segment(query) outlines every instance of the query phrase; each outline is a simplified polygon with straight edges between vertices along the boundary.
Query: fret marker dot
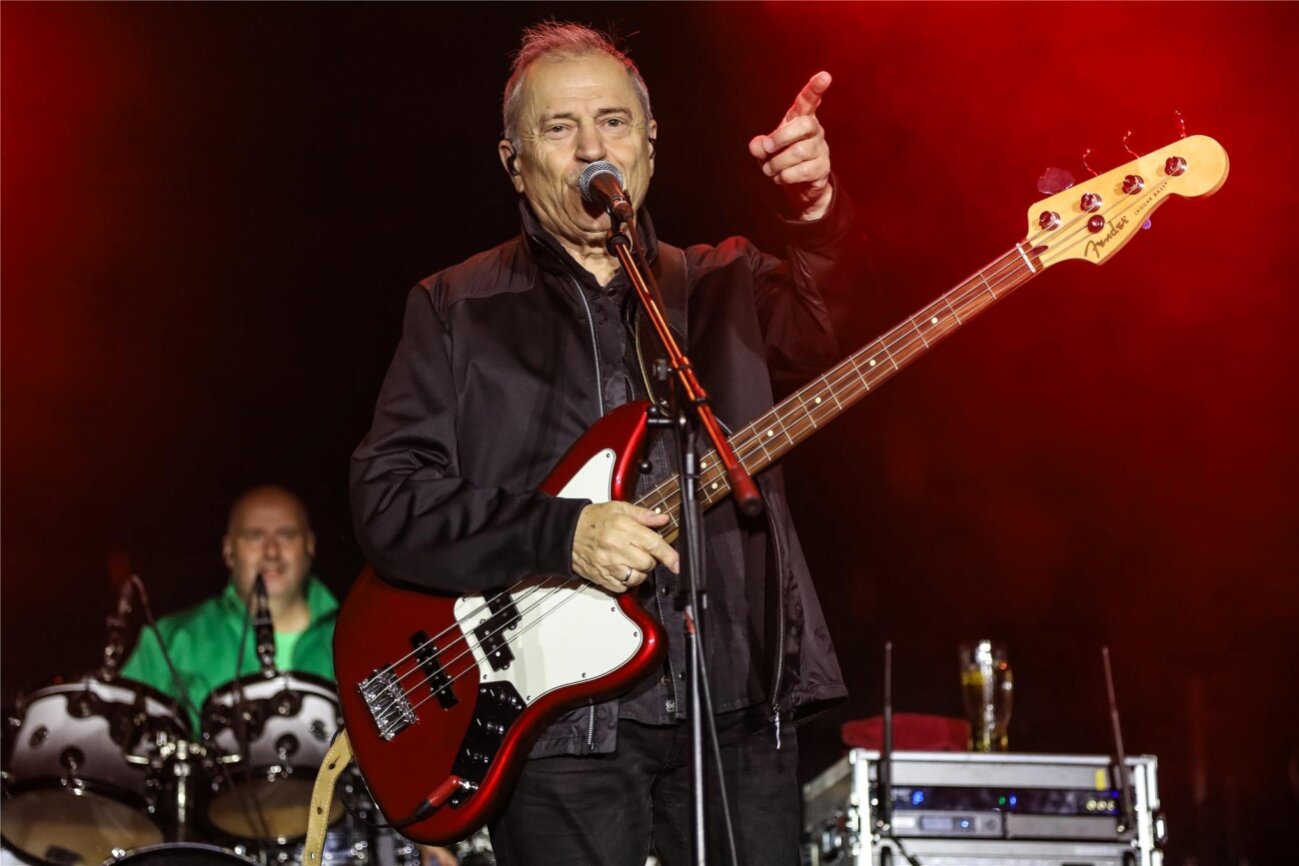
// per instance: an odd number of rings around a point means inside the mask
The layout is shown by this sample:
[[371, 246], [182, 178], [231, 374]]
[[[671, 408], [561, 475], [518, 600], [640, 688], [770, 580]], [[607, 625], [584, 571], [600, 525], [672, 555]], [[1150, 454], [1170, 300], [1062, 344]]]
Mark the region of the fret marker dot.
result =
[[655, 508], [654, 509], [654, 513], [658, 514], [663, 512], [661, 507], [657, 507]]
[[714, 481], [711, 485], [711, 489], [717, 490], [719, 486], [719, 483]]
[[869, 362], [869, 366], [873, 367], [874, 366], [876, 365], [876, 360], [872, 358]]
[[706, 469], [707, 467], [707, 461], [705, 460], [700, 462], [700, 469]]
[[775, 435], [773, 430], [769, 430], [767, 431], [767, 435], [769, 438]]
[[816, 397], [814, 401], [816, 403], [815, 404], [819, 405], [822, 401], [822, 397]]
[[938, 320], [939, 321], [937, 317], [932, 317], [931, 320], [931, 324], [935, 324], [934, 325], [938, 324]]

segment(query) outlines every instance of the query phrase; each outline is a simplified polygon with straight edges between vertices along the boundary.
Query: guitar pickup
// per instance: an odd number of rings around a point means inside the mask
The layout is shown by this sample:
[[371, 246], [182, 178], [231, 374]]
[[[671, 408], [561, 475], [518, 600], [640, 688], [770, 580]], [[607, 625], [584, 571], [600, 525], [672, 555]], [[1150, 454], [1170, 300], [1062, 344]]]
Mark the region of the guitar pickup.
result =
[[432, 694], [444, 709], [450, 709], [460, 701], [452, 688], [452, 682], [440, 661], [439, 650], [426, 633], [422, 630], [410, 635], [410, 642], [414, 650], [416, 659], [426, 675], [428, 685]]
[[483, 594], [491, 615], [472, 631], [478, 641], [478, 647], [494, 671], [506, 670], [515, 658], [509, 646], [506, 632], [517, 628], [520, 618], [512, 597], [508, 591]]
[[383, 740], [390, 741], [399, 733], [414, 723], [417, 719], [408, 696], [400, 686], [393, 670], [390, 668], [386, 670], [376, 670], [374, 674], [359, 684], [358, 688]]

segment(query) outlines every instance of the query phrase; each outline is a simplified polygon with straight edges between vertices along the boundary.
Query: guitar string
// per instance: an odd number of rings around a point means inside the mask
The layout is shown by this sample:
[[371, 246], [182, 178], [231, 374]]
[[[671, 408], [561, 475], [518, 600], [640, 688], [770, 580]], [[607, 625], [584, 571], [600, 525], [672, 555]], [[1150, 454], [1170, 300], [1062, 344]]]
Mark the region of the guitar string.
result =
[[[1003, 279], [998, 272], [1004, 271], [1004, 267], [998, 267], [998, 270], [988, 274], [983, 271], [976, 272], [975, 276], [985, 277], [990, 275], [995, 278], [999, 286], [1005, 286], [1017, 275], [1021, 273], [1019, 263], [1026, 260], [1018, 257], [1027, 254], [1021, 249], [1021, 244], [1028, 244], [1044, 235], [1048, 230], [1045, 230], [1038, 233], [1031, 238], [1027, 239], [1016, 244], [1014, 248], [1001, 256], [999, 260], [1004, 265], [1013, 265], [1011, 276], [1007, 279]], [[758, 451], [766, 449], [758, 433], [758, 437], [754, 437], [757, 428], [752, 424], [742, 429], [736, 437], [737, 440], [743, 438], [747, 431], [750, 437], [747, 441], [733, 445], [738, 455], [741, 450], [748, 449], [748, 453], [739, 459], [743, 461], [751, 457], [756, 456]], [[1080, 229], [1073, 230], [1072, 234], [1058, 236], [1059, 238], [1055, 243], [1048, 245], [1043, 252], [1048, 252], [1059, 249], [1068, 249], [1077, 245], [1082, 241], [1094, 236], [1094, 234], [1081, 234], [1086, 227], [1085, 222]], [[914, 322], [911, 323], [916, 335], [915, 339], [909, 336], [903, 341], [899, 341], [895, 340], [891, 345], [891, 347], [898, 350], [899, 355], [903, 356], [905, 360], [909, 362], [910, 358], [909, 354], [911, 349], [916, 346], [917, 341], [924, 342], [920, 337], [920, 333]], [[1117, 211], [1114, 215], [1120, 216], [1136, 204], [1138, 200], [1136, 195], [1129, 195], [1119, 199], [1119, 204], [1108, 206], [1103, 206], [1096, 213]], [[964, 304], [967, 299], [985, 290], [985, 286], [973, 284], [972, 278], [967, 278], [963, 283], [959, 284], [956, 288], [941, 296], [940, 300], [944, 299], [954, 291], [958, 290], [962, 285], [971, 284], [970, 290], [954, 298], [958, 304]], [[416, 707], [421, 705], [433, 697], [443, 689], [447, 688], [460, 678], [474, 669], [472, 665], [470, 668], [456, 675], [447, 683], [436, 689], [431, 690], [431, 694], [415, 705]], [[459, 640], [454, 641], [446, 647], [449, 649], [455, 646], [463, 640], [467, 647], [451, 660], [447, 662], [448, 665], [457, 660], [472, 652], [473, 646], [470, 642], [467, 634], [466, 634]], [[679, 480], [676, 475], [660, 483], [656, 490], [663, 487], [668, 484], [672, 484], [677, 488], [667, 496], [664, 502], [670, 501], [679, 498]], [[853, 368], [851, 371], [845, 371], [844, 375], [840, 376], [835, 386], [841, 386], [843, 382], [847, 381], [851, 384], [853, 378], [862, 379], [860, 372], [856, 370], [855, 363], [848, 365]], [[548, 597], [558, 591], [571, 586], [581, 586], [583, 578], [565, 578], [565, 583], [552, 589], [545, 597]], [[430, 676], [414, 684], [409, 691], [403, 689], [403, 696], [409, 698], [414, 689], [431, 681], [432, 677]], [[1060, 228], [1049, 231], [1060, 231], [1073, 226], [1084, 221], [1084, 217], [1080, 215], [1065, 226]], [[1162, 180], [1151, 191], [1161, 190], [1163, 186], [1166, 186], [1171, 180], [1171, 176]], [[896, 331], [903, 326], [899, 324], [874, 342], [883, 343], [888, 334]], [[416, 654], [416, 650], [409, 653], [403, 659], [391, 664], [388, 669], [390, 670], [398, 664]], [[549, 614], [544, 613], [527, 626], [525, 627], [525, 631], [533, 627], [540, 622], [541, 617]], [[417, 665], [399, 677], [398, 681], [403, 679], [415, 670], [420, 670], [421, 666]], [[836, 369], [843, 366], [848, 361], [863, 350], [859, 350], [848, 358], [836, 365]], [[439, 634], [444, 635], [462, 624], [458, 621], [455, 626], [449, 626]], [[646, 501], [649, 495], [655, 492], [652, 490], [637, 501]], [[490, 636], [494, 636], [509, 626], [507, 625], [500, 628]], [[812, 430], [807, 432], [808, 436], [817, 429], [815, 424], [812, 424]], [[1028, 252], [1030, 253], [1038, 247], [1035, 245], [1030, 245]], [[526, 581], [516, 582], [507, 592], [512, 590], [514, 586], [518, 586]], [[529, 610], [533, 609], [538, 605], [545, 601], [544, 597], [542, 602], [538, 602], [532, 606]], [[426, 647], [434, 641], [430, 640], [424, 644], [421, 648]], [[395, 704], [397, 699], [396, 699], [384, 709], [388, 709]], [[799, 428], [798, 430], [800, 437], [806, 428]], [[815, 410], [810, 411], [812, 412], [804, 413], [810, 416]], [[932, 302], [927, 306], [932, 306], [937, 302]], [[804, 419], [798, 419], [798, 423], [802, 423]], [[675, 517], [673, 519], [671, 525], [676, 523]], [[863, 348], [867, 348], [872, 344], [868, 344]], [[767, 425], [757, 425], [765, 428]], [[479, 649], [481, 649], [481, 640], [479, 644]], [[910, 323], [911, 316], [907, 319]], [[508, 637], [505, 642], [509, 643]], [[568, 599], [566, 599], [561, 605], [565, 603]], [[939, 336], [944, 336], [947, 334], [943, 334]], [[1086, 219], [1090, 219], [1089, 215]], [[950, 329], [947, 333], [951, 333]], [[569, 600], [573, 597], [569, 596]], [[710, 455], [714, 452], [709, 452]], [[701, 477], [701, 484], [703, 480]]]
[[[448, 689], [456, 682], [478, 669], [477, 663], [472, 657], [467, 666], [459, 672], [449, 676], [447, 682], [436, 688], [430, 688], [429, 695], [409, 706], [412, 712], [438, 696], [443, 690]], [[538, 615], [515, 632], [514, 639], [519, 638], [540, 624], [542, 618], [557, 611], [577, 597], [577, 592], [564, 595], [550, 610]], [[579, 578], [568, 578], [560, 585], [553, 588], [541, 599], [519, 615], [529, 612], [542, 604], [561, 590], [575, 586], [579, 586], [584, 582]], [[402, 698], [409, 702], [418, 687], [429, 683], [433, 678], [427, 677], [407, 690], [403, 689], [401, 698], [396, 698], [383, 708], [384, 712], [396, 705]], [[476, 648], [486, 655], [481, 638], [476, 647], [471, 644], [466, 634], [465, 642], [468, 647], [444, 663], [448, 667], [471, 653]], [[511, 628], [511, 623], [507, 621], [485, 636], [490, 639]], [[512, 638], [506, 637], [503, 642], [508, 646]], [[388, 723], [386, 728], [391, 729], [397, 722]]]
[[[455, 645], [452, 643], [440, 650], [435, 646], [437, 641], [459, 629], [463, 631], [466, 623], [481, 615], [484, 610], [491, 610], [489, 601], [484, 594], [479, 605], [461, 616], [457, 616], [453, 610], [453, 623], [397, 659], [372, 673], [366, 680], [391, 673], [398, 666], [432, 646], [437, 653]], [[536, 577], [531, 576], [515, 583], [502, 592], [523, 593], [520, 597], [514, 599], [516, 604], [527, 599], [529, 595], [543, 587], [550, 576], [545, 577], [537, 585], [526, 590], [516, 590], [519, 586]], [[399, 682], [421, 666], [417, 664], [414, 668], [397, 677], [395, 682]], [[553, 577], [564, 577], [559, 574]]]
[[[431, 693], [411, 706], [412, 712], [437, 696], [443, 690], [450, 687], [454, 682], [479, 669], [477, 664], [472, 658], [466, 669], [457, 674], [447, 683], [436, 689], [429, 689]], [[519, 638], [540, 624], [542, 617], [549, 615], [557, 611], [578, 596], [577, 591], [566, 595], [550, 610], [539, 615], [521, 629], [516, 631], [514, 638]], [[467, 649], [455, 658], [458, 659], [469, 653]], [[509, 626], [503, 626], [497, 629], [497, 634]], [[578, 578], [577, 582], [582, 584], [582, 579]], [[510, 638], [506, 638], [506, 643], [509, 644]], [[556, 591], [565, 587], [557, 587]]]
[[[557, 591], [565, 588], [576, 579], [557, 576], [543, 578], [538, 584], [521, 592], [514, 603], [520, 618], [529, 613]], [[474, 632], [468, 625], [476, 615], [481, 613], [488, 605], [480, 605], [476, 610], [478, 614], [470, 614], [461, 619], [457, 618], [454, 625], [449, 626], [440, 633], [444, 635], [458, 629], [463, 637], [448, 644], [440, 649], [434, 646], [434, 652], [439, 654], [438, 662], [448, 666], [476, 647], [469, 643], [468, 636]], [[416, 658], [413, 665], [404, 673], [394, 679], [392, 685], [397, 685], [413, 673], [425, 670], [422, 660]], [[462, 641], [466, 643], [466, 649], [460, 651], [458, 655], [446, 660], [441, 659], [441, 655], [457, 647]], [[509, 627], [511, 621], [507, 618], [502, 627], [485, 635], [489, 639], [496, 636], [502, 630]], [[520, 610], [520, 605], [541, 591], [543, 597]], [[412, 653], [388, 666], [390, 672], [416, 653]], [[396, 705], [402, 697], [394, 697], [389, 703], [381, 707], [381, 711], [385, 711]], [[435, 675], [430, 675], [411, 686], [411, 690], [431, 681]], [[547, 583], [554, 578], [565, 582], [561, 585], [547, 587]], [[424, 650], [436, 642], [431, 640], [421, 645], [420, 650]], [[481, 637], [476, 648], [483, 649]], [[409, 697], [410, 692], [403, 691], [402, 696]]]
[[[420, 652], [455, 630], [458, 625], [462, 627], [462, 621], [457, 618], [454, 624], [447, 627], [437, 634], [431, 637], [424, 643], [408, 652], [408, 653], [380, 669], [372, 676], [389, 673], [398, 666], [415, 656]], [[673, 476], [653, 488], [641, 497], [637, 502], [650, 502], [657, 492], [659, 495], [659, 499], [656, 504], [664, 505], [679, 488], [677, 477]], [[738, 452], [742, 448], [752, 443], [741, 441], [745, 439], [745, 432], [751, 432], [747, 426], [736, 435], [734, 446]], [[464, 619], [471, 619], [479, 615], [484, 608], [489, 606], [485, 602], [465, 615]], [[1008, 252], [999, 258], [1008, 260], [1010, 264], [1017, 266], [1021, 260], [1017, 258], [1013, 252]], [[975, 277], [984, 275], [984, 271], [979, 271], [960, 283], [957, 288], [968, 283], [972, 283]], [[515, 587], [527, 580], [526, 579], [516, 582], [504, 591], [513, 592]], [[882, 344], [889, 334], [887, 333], [874, 341]], [[1038, 234], [1024, 241], [1030, 243], [1045, 232], [1039, 232]], [[398, 677], [399, 681], [409, 675], [410, 671]], [[834, 386], [827, 381], [827, 390], [833, 390]], [[965, 298], [957, 299], [957, 303], [963, 303]], [[703, 457], [706, 459], [714, 453], [711, 452]], [[843, 362], [839, 362], [835, 367], [842, 366]], [[897, 325], [893, 330], [897, 330], [902, 325]], [[995, 272], [991, 276], [998, 278]], [[908, 343], [907, 348], [915, 343]], [[666, 492], [666, 496], [658, 491]], [[820, 377], [824, 379], [826, 373]], [[893, 347], [898, 348], [895, 342]], [[948, 297], [943, 295], [940, 299]], [[706, 479], [701, 478], [701, 483]]]
[[[439, 651], [439, 655], [456, 647], [463, 641], [466, 646], [454, 656], [445, 660], [438, 658], [444, 667], [443, 674], [449, 677], [448, 683], [437, 689], [431, 689], [430, 697], [435, 697], [443, 687], [449, 686], [470, 670], [476, 669], [476, 665], [472, 660], [469, 668], [453, 676], [449, 672], [450, 666], [468, 654], [472, 653], [475, 648], [487, 654], [482, 643], [484, 639], [490, 640], [509, 628], [515, 622], [507, 618], [497, 627], [481, 636], [477, 644], [470, 643], [469, 636], [474, 633], [470, 630], [462, 630], [463, 639], [454, 641]], [[409, 701], [415, 690], [422, 685], [432, 682], [435, 677], [431, 674], [407, 688], [399, 688], [400, 693], [378, 708], [378, 715], [385, 714], [403, 700]], [[575, 579], [555, 576], [564, 582], [559, 585], [550, 587], [548, 591], [542, 594], [542, 598], [519, 611], [520, 618], [534, 610], [557, 592], [572, 585]], [[415, 664], [404, 674], [394, 682], [398, 682], [414, 672], [425, 670], [417, 658]], [[538, 617], [524, 627], [522, 634], [536, 625], [542, 617]], [[536, 589], [541, 589], [552, 578], [545, 578]], [[457, 621], [457, 625], [464, 629], [464, 621]]]
[[[750, 457], [755, 456], [759, 450], [766, 450], [761, 438], [752, 436], [757, 426], [766, 427], [770, 425], [749, 425], [755, 429], [747, 428], [741, 431], [741, 435], [736, 437], [737, 440], [742, 438], [746, 432], [750, 434], [749, 440], [742, 443], [737, 443], [736, 451], [747, 449], [749, 453], [740, 459], [746, 460]], [[812, 417], [816, 410], [805, 411], [806, 419], [796, 419], [799, 426], [795, 427], [789, 427], [782, 423], [781, 425], [784, 429], [787, 437], [791, 428], [800, 438], [806, 435], [810, 435], [817, 427], [815, 421]], [[909, 322], [916, 333], [916, 338], [910, 337], [910, 331], [907, 337], [904, 341], [894, 340], [891, 345], [905, 360], [910, 361], [909, 352], [913, 348], [920, 337], [920, 333], [914, 322], [909, 319]], [[1044, 252], [1057, 248], [1057, 247], [1066, 248], [1074, 246], [1078, 243], [1080, 238], [1088, 237], [1075, 231], [1074, 236], [1064, 235], [1060, 236], [1062, 242], [1058, 242], [1048, 246]], [[1015, 249], [1002, 256], [1003, 264], [1013, 265], [1016, 272], [1020, 272], [1020, 266], [1019, 262], [1023, 260], [1017, 257], [1023, 254], [1019, 247], [1018, 243]], [[955, 297], [956, 303], [963, 304], [970, 297], [971, 293], [977, 293], [984, 290], [977, 285], [973, 284], [973, 278], [968, 278], [960, 285], [971, 284], [971, 291], [967, 291], [960, 296]], [[861, 379], [860, 371], [855, 370], [855, 363], [852, 371], [845, 371], [844, 375], [838, 377], [838, 381], [834, 385], [841, 385], [844, 380], [850, 381], [854, 378]], [[555, 588], [548, 596], [561, 589], [566, 588], [567, 585], [581, 585], [582, 578], [571, 578], [566, 580], [565, 584]], [[1005, 285], [1005, 283], [996, 271], [988, 273], [981, 271], [976, 273], [975, 276], [993, 276], [997, 281], [999, 285]], [[1131, 207], [1136, 202], [1130, 196], [1119, 200], [1122, 203], [1126, 203], [1127, 207], [1119, 207], [1119, 214], [1121, 214]], [[669, 494], [662, 502], [666, 502], [679, 497], [679, 484], [672, 484], [676, 489]], [[1084, 219], [1081, 215], [1063, 228], [1068, 228]], [[1028, 240], [1020, 243], [1030, 243], [1046, 232], [1040, 232]], [[410, 673], [420, 668], [416, 667], [400, 676], [398, 681], [406, 678]], [[651, 491], [639, 501], [648, 501], [655, 491]], [[431, 677], [415, 684], [412, 688], [416, 688], [421, 685], [429, 681]], [[452, 660], [453, 661], [463, 657], [467, 651], [463, 651]], [[885, 339], [888, 335], [887, 334], [875, 341], [883, 344]], [[812, 431], [807, 430], [805, 421], [811, 423]], [[677, 481], [676, 477], [668, 479], [666, 483], [670, 483]], [[460, 641], [456, 641], [448, 645], [448, 650]], [[447, 627], [442, 634], [452, 630], [455, 627]], [[834, 387], [827, 378], [826, 385], [829, 387]], [[390, 668], [400, 664], [404, 659], [394, 663]], [[1101, 210], [1114, 210], [1115, 206], [1108, 207]], [[946, 333], [940, 334], [940, 338], [951, 332], [950, 328]], [[893, 329], [895, 331], [904, 326], [900, 324]], [[944, 295], [939, 300], [946, 300], [949, 295]], [[1169, 181], [1165, 180], [1160, 183], [1160, 187]], [[927, 305], [931, 307], [935, 306], [937, 302]], [[1037, 247], [1030, 246], [1030, 252]], [[468, 643], [468, 638], [466, 637], [464, 642]], [[842, 361], [838, 366], [844, 366]], [[791, 435], [791, 442], [795, 441]], [[457, 675], [455, 679], [458, 679], [460, 675]], [[677, 523], [674, 518], [673, 523]], [[429, 699], [425, 697], [425, 702]], [[515, 586], [520, 585], [516, 582]], [[1002, 267], [997, 270], [1003, 270]]]
[[[766, 450], [759, 430], [772, 430], [778, 427], [795, 445], [820, 426], [817, 421], [833, 420], [837, 413], [830, 404], [815, 405], [810, 409], [806, 408], [805, 397], [825, 395], [811, 391], [806, 394], [799, 391], [738, 432], [733, 439], [733, 446], [737, 452], [757, 444], [744, 459], [756, 455], [758, 450]], [[844, 368], [845, 374], [832, 382], [834, 370], [820, 376], [825, 381], [823, 390], [833, 396], [844, 381], [860, 389], [864, 377], [851, 360], [876, 343], [887, 351], [891, 350], [909, 361], [911, 350], [916, 347], [917, 337], [911, 337], [911, 330], [904, 328], [909, 323], [918, 335], [919, 329], [914, 322], [909, 320], [896, 326], [887, 333], [838, 364], [835, 369]], [[679, 508], [679, 479], [675, 476], [663, 481], [639, 500], [652, 510], [656, 507], [666, 510]], [[717, 489], [725, 477], [725, 472], [716, 461], [716, 451], [711, 451], [700, 459], [706, 462], [712, 460], [712, 465], [706, 468], [700, 479], [701, 486]], [[1093, 236], [1076, 231], [1069, 235], [1060, 235], [1061, 240], [1047, 246], [1039, 259], [1050, 259], [1050, 252], [1058, 248], [1067, 248]], [[1117, 203], [1101, 210], [1120, 217], [1137, 202], [1133, 195], [1125, 195]], [[970, 284], [973, 294], [978, 294], [985, 290], [973, 280], [985, 274], [981, 270], [956, 288]], [[1020, 269], [1022, 261], [1014, 250], [1002, 257], [1006, 263]], [[1090, 214], [1084, 213], [1063, 226], [1050, 231], [1064, 231], [1089, 218]], [[903, 330], [907, 338], [887, 343], [888, 335], [899, 330]], [[972, 294], [968, 292], [952, 298], [956, 304], [964, 304]], [[937, 333], [936, 339], [942, 339], [956, 330], [950, 327]], [[938, 307], [940, 302], [949, 299], [947, 294], [922, 309]], [[1031, 244], [1048, 231], [1043, 231], [1021, 243]], [[1157, 192], [1172, 179], [1167, 177], [1151, 190]], [[803, 410], [802, 417], [793, 417], [796, 402]], [[988, 274], [998, 278], [998, 285], [1004, 285], [993, 271]], [[804, 423], [811, 423], [812, 430], [808, 431]], [[864, 383], [865, 390], [869, 391], [870, 383]], [[722, 495], [729, 492], [729, 483]], [[861, 389], [855, 392], [860, 397]], [[757, 422], [767, 420], [762, 425]]]
[[[404, 687], [402, 690], [403, 696], [408, 698], [412, 694], [414, 689], [432, 680], [432, 677], [427, 677], [424, 679], [414, 684], [408, 692]], [[419, 665], [416, 665], [398, 677], [397, 681], [399, 682], [407, 678], [409, 675], [417, 670], [421, 669]], [[573, 585], [580, 586], [582, 582], [581, 579], [568, 579], [565, 584], [560, 587], [556, 588], [556, 590], [564, 588], [569, 585]], [[463, 657], [466, 653], [466, 651], [462, 651], [461, 653], [446, 662], [448, 666]], [[390, 703], [381, 708], [381, 712], [391, 709], [392, 706], [395, 705], [399, 698], [395, 698]], [[428, 697], [421, 701], [416, 705], [421, 705], [429, 699], [437, 694], [440, 689], [446, 687], [446, 683], [443, 686], [436, 690]], [[453, 682], [461, 677], [463, 674], [468, 673], [468, 670], [454, 676], [451, 681]], [[458, 644], [460, 641], [455, 641], [445, 649], [450, 649]], [[464, 639], [467, 645], [470, 643], [467, 634]], [[1005, 257], [1014, 257], [1009, 252]], [[497, 633], [503, 629], [497, 629]], [[400, 664], [400, 661], [392, 665]], [[553, 594], [553, 590], [552, 593], [548, 593], [548, 596]], [[530, 627], [535, 623], [535, 622], [528, 626]], [[443, 632], [444, 633], [451, 629], [448, 629]], [[533, 606], [534, 607], [538, 606], [540, 602], [538, 604]], [[481, 646], [481, 638], [480, 640], [480, 648]]]

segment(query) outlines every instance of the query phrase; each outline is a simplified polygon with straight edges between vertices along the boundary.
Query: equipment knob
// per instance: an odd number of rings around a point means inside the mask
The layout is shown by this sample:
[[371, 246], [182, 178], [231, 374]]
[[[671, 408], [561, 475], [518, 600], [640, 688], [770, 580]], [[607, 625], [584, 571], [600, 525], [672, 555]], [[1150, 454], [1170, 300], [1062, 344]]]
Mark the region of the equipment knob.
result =
[[1122, 187], [1125, 194], [1134, 194], [1141, 191], [1144, 187], [1144, 181], [1142, 177], [1138, 175], [1127, 175], [1124, 179]]
[[1057, 228], [1061, 223], [1061, 219], [1058, 213], [1051, 211], [1044, 211], [1040, 216], [1038, 222], [1039, 227], [1043, 230], [1051, 230]]
[[1095, 215], [1088, 219], [1088, 227], [1089, 231], [1096, 233], [1102, 230], [1105, 225], [1105, 220], [1103, 216]]
[[1095, 193], [1086, 193], [1082, 196], [1080, 204], [1083, 212], [1093, 212], [1099, 209], [1102, 205], [1102, 199], [1100, 195]]
[[1165, 165], [1165, 170], [1168, 175], [1173, 176], [1178, 176], [1184, 173], [1187, 167], [1186, 160], [1179, 156], [1174, 156], [1167, 159]]

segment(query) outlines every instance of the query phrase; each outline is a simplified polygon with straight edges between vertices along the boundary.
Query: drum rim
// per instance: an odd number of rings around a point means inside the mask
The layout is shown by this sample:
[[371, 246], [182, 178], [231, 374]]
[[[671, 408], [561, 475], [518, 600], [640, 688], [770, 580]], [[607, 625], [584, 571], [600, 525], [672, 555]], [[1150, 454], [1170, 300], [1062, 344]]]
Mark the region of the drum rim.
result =
[[[293, 671], [279, 671], [274, 676], [268, 677], [260, 673], [254, 673], [226, 681], [210, 690], [200, 709], [200, 716], [205, 718], [214, 704], [214, 699], [217, 694], [226, 692], [237, 684], [243, 687], [254, 686], [280, 679], [296, 679], [330, 694], [335, 705], [339, 705], [337, 684], [327, 678], [305, 672]], [[295, 691], [291, 686], [288, 690]]]
[[42, 776], [9, 783], [5, 786], [4, 801], [15, 800], [29, 793], [48, 791], [63, 791], [66, 795], [75, 797], [84, 796], [73, 789], [79, 788], [86, 793], [105, 798], [127, 807], [141, 814], [161, 830], [166, 831], [151, 812], [147, 797], [132, 791], [126, 791], [117, 786], [92, 780], [76, 778], [77, 785], [73, 785], [67, 776], [57, 779], [47, 776]]
[[206, 851], [226, 855], [234, 862], [257, 866], [257, 861], [226, 848], [214, 844], [184, 841], [165, 842], [134, 849], [126, 852], [121, 858], [111, 857], [100, 866], [113, 866], [120, 863], [126, 862], [135, 855], [152, 853], [162, 850], [192, 850]]
[[[213, 797], [217, 794], [238, 796], [235, 791], [225, 786], [225, 779], [218, 775], [213, 780], [198, 811], [200, 822], [208, 833], [217, 838], [237, 844], [273, 843], [283, 845], [295, 844], [305, 840], [307, 834], [271, 837], [251, 836], [246, 837], [231, 833], [218, 827], [212, 819], [211, 810]], [[333, 801], [343, 807], [340, 816], [326, 824], [327, 831], [344, 821], [349, 812], [347, 805], [336, 793]], [[254, 773], [262, 768], [253, 768]], [[232, 772], [232, 781], [237, 777]]]
[[70, 690], [75, 690], [89, 682], [112, 686], [124, 685], [125, 688], [137, 690], [174, 711], [177, 718], [182, 719], [187, 734], [191, 733], [186, 715], [186, 710], [181, 701], [145, 682], [128, 677], [118, 675], [108, 679], [94, 671], [67, 678], [61, 675], [44, 680], [39, 686], [21, 691], [8, 708], [8, 715], [16, 715], [20, 709], [24, 717], [34, 697], [44, 697], [43, 693], [48, 692], [51, 697]]

